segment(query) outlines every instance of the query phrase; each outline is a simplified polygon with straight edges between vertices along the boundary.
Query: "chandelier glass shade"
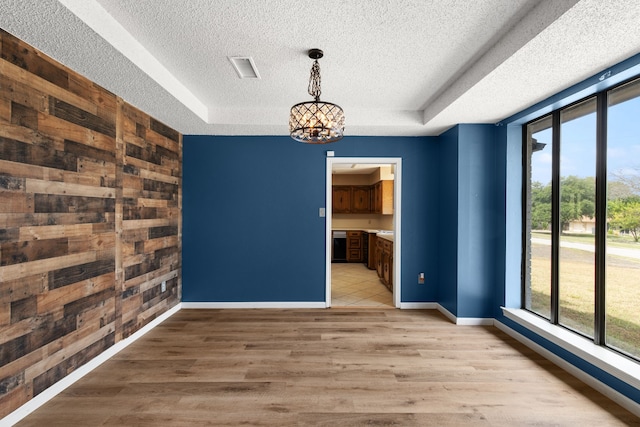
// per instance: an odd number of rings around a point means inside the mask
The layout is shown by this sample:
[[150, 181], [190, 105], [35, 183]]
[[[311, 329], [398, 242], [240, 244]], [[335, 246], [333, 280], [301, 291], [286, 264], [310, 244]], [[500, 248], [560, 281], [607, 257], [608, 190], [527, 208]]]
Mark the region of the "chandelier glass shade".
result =
[[316, 144], [322, 144], [335, 142], [343, 138], [345, 120], [343, 111], [341, 107], [332, 103], [320, 101], [321, 88], [320, 71], [318, 60], [323, 56], [323, 52], [318, 49], [311, 49], [309, 52], [309, 57], [315, 60], [311, 70], [308, 92], [315, 100], [296, 104], [292, 107], [290, 112], [289, 127], [290, 135], [294, 140], [305, 143]]

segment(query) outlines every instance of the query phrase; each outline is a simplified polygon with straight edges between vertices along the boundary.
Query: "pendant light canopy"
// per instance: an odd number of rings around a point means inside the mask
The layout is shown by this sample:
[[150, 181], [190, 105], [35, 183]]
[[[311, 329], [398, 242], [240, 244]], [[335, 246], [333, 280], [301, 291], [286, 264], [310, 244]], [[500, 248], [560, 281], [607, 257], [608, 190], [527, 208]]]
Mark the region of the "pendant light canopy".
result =
[[335, 142], [343, 138], [344, 128], [344, 113], [341, 107], [332, 103], [320, 101], [321, 87], [320, 69], [318, 60], [324, 56], [321, 49], [312, 49], [308, 51], [310, 58], [314, 60], [312, 67], [309, 81], [308, 92], [315, 100], [296, 104], [291, 108], [289, 123], [290, 136], [297, 141], [312, 144], [322, 144]]

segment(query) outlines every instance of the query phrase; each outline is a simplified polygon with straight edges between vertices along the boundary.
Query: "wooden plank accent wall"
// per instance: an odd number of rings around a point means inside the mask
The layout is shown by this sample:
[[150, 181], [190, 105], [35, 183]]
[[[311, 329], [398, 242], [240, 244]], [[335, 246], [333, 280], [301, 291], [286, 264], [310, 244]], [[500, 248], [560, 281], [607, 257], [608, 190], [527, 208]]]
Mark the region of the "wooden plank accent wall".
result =
[[[120, 98], [70, 70], [0, 29], [0, 419], [120, 340], [129, 336], [181, 300], [181, 215], [182, 135], [129, 105]], [[161, 291], [161, 283], [166, 282], [166, 291]]]

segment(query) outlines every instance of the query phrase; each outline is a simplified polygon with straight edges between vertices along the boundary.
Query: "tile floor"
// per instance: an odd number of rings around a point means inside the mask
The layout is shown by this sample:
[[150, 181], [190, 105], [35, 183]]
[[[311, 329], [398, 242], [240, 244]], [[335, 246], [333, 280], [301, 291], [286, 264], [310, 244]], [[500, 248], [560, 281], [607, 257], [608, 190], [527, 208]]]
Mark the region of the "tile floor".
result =
[[331, 298], [333, 307], [386, 307], [393, 308], [393, 301], [392, 294], [382, 283], [379, 279], [375, 270], [369, 270], [363, 263], [331, 263]]

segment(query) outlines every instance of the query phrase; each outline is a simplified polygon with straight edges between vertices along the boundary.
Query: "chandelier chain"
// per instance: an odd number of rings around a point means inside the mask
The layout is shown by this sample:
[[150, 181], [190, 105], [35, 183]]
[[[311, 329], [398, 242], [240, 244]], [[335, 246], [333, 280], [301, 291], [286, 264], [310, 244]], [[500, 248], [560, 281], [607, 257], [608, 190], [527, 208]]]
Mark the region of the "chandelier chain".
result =
[[315, 98], [316, 102], [318, 102], [321, 94], [321, 84], [320, 69], [319, 64], [317, 58], [312, 65], [309, 83], [308, 90], [309, 95]]

